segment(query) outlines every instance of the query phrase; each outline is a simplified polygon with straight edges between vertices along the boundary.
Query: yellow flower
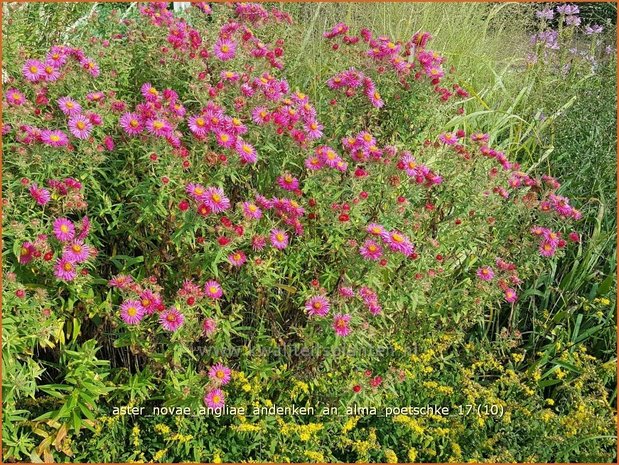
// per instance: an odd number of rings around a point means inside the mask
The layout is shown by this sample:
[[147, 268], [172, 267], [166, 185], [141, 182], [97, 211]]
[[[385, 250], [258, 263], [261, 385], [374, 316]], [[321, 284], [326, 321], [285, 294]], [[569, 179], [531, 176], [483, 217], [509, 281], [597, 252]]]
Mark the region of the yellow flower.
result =
[[313, 461], [321, 463], [326, 461], [323, 453], [312, 451], [305, 451], [304, 454], [307, 458]]
[[393, 450], [389, 449], [385, 449], [385, 453], [386, 463], [398, 463], [398, 459], [397, 456]]
[[154, 454], [152, 460], [154, 461], [158, 461], [162, 460], [166, 453], [167, 453], [167, 449], [161, 449]]
[[417, 450], [412, 448], [408, 450], [408, 458], [411, 463], [416, 461], [417, 457]]

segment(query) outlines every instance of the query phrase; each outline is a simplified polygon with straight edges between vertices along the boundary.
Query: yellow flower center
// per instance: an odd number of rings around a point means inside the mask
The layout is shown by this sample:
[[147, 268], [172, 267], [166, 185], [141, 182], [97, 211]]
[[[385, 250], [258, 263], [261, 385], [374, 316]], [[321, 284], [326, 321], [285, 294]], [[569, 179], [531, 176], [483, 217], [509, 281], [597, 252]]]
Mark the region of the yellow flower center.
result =
[[63, 265], [63, 269], [66, 271], [71, 271], [73, 268], [72, 264], [68, 262], [67, 262]]
[[81, 252], [82, 248], [79, 244], [75, 244], [72, 246], [72, 250], [77, 253]]
[[55, 142], [58, 142], [60, 139], [61, 138], [57, 135], [51, 135], [50, 137], [50, 141], [51, 140]]
[[132, 307], [128, 307], [127, 312], [126, 310], [127, 315], [132, 316], [130, 317], [136, 316], [138, 312], [136, 307], [130, 306]]

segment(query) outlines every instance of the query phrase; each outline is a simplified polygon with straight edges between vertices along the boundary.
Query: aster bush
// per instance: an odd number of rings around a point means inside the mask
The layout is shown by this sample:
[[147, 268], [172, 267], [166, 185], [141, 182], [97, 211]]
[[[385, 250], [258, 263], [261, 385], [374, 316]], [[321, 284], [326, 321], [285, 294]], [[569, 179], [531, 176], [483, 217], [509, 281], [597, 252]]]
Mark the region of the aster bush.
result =
[[[448, 460], [533, 461], [608, 460], [614, 457], [612, 370], [607, 360], [589, 355], [577, 329], [567, 346], [546, 354], [528, 345], [517, 317], [521, 305], [536, 296], [526, 282], [546, 273], [584, 241], [579, 201], [564, 196], [559, 179], [523, 165], [503, 147], [505, 134], [493, 134], [466, 117], [465, 106], [472, 98], [463, 78], [432, 45], [432, 33], [420, 31], [403, 41], [337, 22], [320, 37], [320, 65], [313, 77], [287, 69], [302, 60], [304, 31], [287, 12], [265, 4], [194, 5], [176, 16], [165, 3], [139, 3], [129, 18], [111, 15], [106, 34], [82, 43], [54, 43], [34, 54], [8, 39], [4, 103], [4, 313], [5, 346], [5, 460], [154, 461], [284, 460], [301, 461], [444, 461]], [[238, 406], [286, 406], [291, 404], [345, 409], [358, 404], [382, 409], [396, 405], [495, 405], [498, 413], [433, 417], [343, 415], [310, 417], [214, 415], [221, 408]], [[115, 405], [211, 408], [199, 418], [131, 417], [118, 414]], [[550, 341], [555, 333], [550, 314], [530, 316]], [[596, 317], [599, 326], [613, 324], [610, 313]], [[123, 443], [104, 447], [115, 436]]]

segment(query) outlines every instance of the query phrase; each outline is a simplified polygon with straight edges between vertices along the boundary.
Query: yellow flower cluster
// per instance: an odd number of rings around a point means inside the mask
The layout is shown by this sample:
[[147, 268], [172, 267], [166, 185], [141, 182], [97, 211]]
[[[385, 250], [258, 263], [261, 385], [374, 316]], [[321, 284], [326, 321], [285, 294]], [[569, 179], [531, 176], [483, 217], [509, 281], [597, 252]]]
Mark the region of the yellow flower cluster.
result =
[[304, 452], [305, 457], [306, 457], [310, 460], [316, 462], [321, 463], [325, 462], [325, 458], [323, 453], [320, 452], [310, 451], [309, 450]]
[[301, 425], [293, 423], [285, 423], [281, 417], [277, 417], [276, 419], [281, 429], [281, 433], [286, 436], [289, 436], [293, 434], [297, 434], [300, 440], [304, 442], [308, 441], [314, 437], [317, 433], [323, 429], [323, 423], [310, 423], [303, 425], [302, 423]]

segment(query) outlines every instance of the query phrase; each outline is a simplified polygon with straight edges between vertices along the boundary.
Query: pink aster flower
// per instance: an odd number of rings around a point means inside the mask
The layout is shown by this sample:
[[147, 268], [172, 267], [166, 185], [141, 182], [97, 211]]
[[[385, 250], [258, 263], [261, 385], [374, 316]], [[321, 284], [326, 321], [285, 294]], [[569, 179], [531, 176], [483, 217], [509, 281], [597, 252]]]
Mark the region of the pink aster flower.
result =
[[320, 296], [314, 296], [308, 299], [305, 304], [305, 308], [307, 311], [309, 316], [319, 316], [323, 317], [327, 315], [330, 309], [330, 305], [329, 301], [326, 297], [318, 295]]
[[282, 176], [278, 177], [277, 182], [280, 187], [285, 190], [290, 191], [294, 191], [299, 188], [299, 182], [297, 178], [293, 177], [290, 173], [287, 173]]
[[139, 134], [144, 130], [144, 126], [138, 114], [129, 112], [122, 115], [119, 121], [120, 125], [125, 132], [130, 135], [135, 135]]
[[54, 234], [57, 239], [62, 242], [67, 242], [72, 240], [75, 236], [75, 228], [73, 223], [69, 219], [65, 218], [57, 218], [53, 224], [53, 228]]
[[457, 143], [458, 142], [458, 138], [455, 133], [450, 132], [446, 132], [439, 135], [439, 140], [444, 144], [449, 145], [453, 145]]
[[108, 286], [113, 287], [120, 289], [125, 289], [129, 287], [134, 282], [132, 277], [128, 275], [117, 275], [108, 281]]
[[236, 43], [233, 41], [225, 39], [220, 39], [215, 43], [214, 48], [214, 53], [217, 58], [223, 61], [227, 61], [233, 59], [236, 54]]
[[220, 385], [224, 385], [228, 384], [231, 379], [231, 370], [227, 367], [220, 363], [214, 365], [210, 368], [208, 373], [209, 377]]
[[383, 239], [392, 251], [401, 253], [407, 257], [414, 253], [414, 246], [410, 241], [405, 235], [398, 231], [392, 231], [390, 232], [386, 232], [382, 234]]
[[372, 240], [368, 239], [361, 245], [359, 250], [362, 257], [366, 259], [375, 261], [379, 260], [382, 256], [382, 249], [379, 244]]
[[230, 207], [230, 201], [225, 195], [223, 189], [214, 187], [209, 187], [205, 191], [203, 199], [202, 199], [205, 203], [214, 213], [218, 213], [222, 212], [226, 210]]
[[19, 259], [19, 263], [23, 265], [28, 263], [33, 260], [36, 249], [34, 245], [30, 242], [24, 242], [20, 250]]
[[54, 274], [57, 279], [65, 281], [70, 281], [74, 280], [77, 275], [76, 265], [65, 257], [61, 257], [56, 263], [54, 269]]
[[351, 287], [340, 287], [338, 290], [339, 295], [345, 298], [353, 298], [355, 295], [354, 289]]
[[546, 257], [551, 257], [555, 254], [556, 250], [556, 245], [549, 241], [547, 240], [543, 240], [545, 241], [542, 241], [539, 247], [539, 252], [541, 256]]
[[247, 201], [242, 203], [243, 214], [245, 218], [250, 220], [252, 219], [257, 220], [261, 218], [263, 214], [262, 211], [258, 206], [251, 202]]
[[206, 189], [204, 186], [198, 183], [189, 183], [186, 187], [186, 191], [193, 199], [197, 201], [201, 201], [205, 199]]
[[205, 282], [204, 289], [205, 295], [210, 298], [215, 300], [220, 299], [223, 295], [223, 291], [220, 284], [217, 281], [212, 280]]
[[91, 133], [93, 127], [89, 119], [83, 115], [79, 114], [71, 117], [68, 122], [68, 126], [70, 130], [74, 137], [81, 139], [88, 139]]
[[57, 81], [60, 77], [60, 73], [59, 69], [55, 67], [52, 63], [46, 63], [44, 64], [43, 73], [43, 79], [48, 82], [53, 82]]
[[338, 314], [334, 316], [333, 326], [332, 326], [335, 331], [336, 335], [341, 336], [346, 336], [350, 334], [351, 330], [349, 324], [351, 317], [349, 314]]
[[163, 328], [168, 331], [176, 331], [183, 323], [185, 318], [183, 314], [178, 310], [174, 307], [171, 307], [161, 313], [159, 317], [159, 321]]
[[205, 137], [208, 133], [208, 128], [206, 119], [201, 115], [197, 115], [189, 117], [188, 124], [189, 128], [193, 134], [199, 138]]
[[215, 320], [211, 318], [206, 318], [208, 319], [205, 319], [202, 325], [202, 329], [205, 335], [208, 336], [214, 334], [217, 328], [217, 324]]
[[45, 75], [44, 70], [44, 64], [37, 60], [30, 59], [25, 62], [22, 68], [22, 72], [24, 77], [30, 82], [36, 82], [43, 79]]
[[204, 400], [205, 405], [209, 408], [215, 410], [223, 408], [225, 404], [225, 396], [224, 392], [220, 389], [217, 388], [210, 391], [205, 395]]
[[141, 88], [141, 91], [142, 95], [146, 101], [151, 102], [157, 102], [159, 98], [159, 91], [153, 86], [149, 83], [144, 83]]
[[58, 99], [57, 103], [58, 103], [60, 109], [65, 115], [69, 116], [73, 116], [81, 114], [82, 108], [78, 102], [71, 98], [67, 96]]
[[149, 289], [146, 289], [139, 294], [140, 302], [146, 313], [147, 314], [152, 314], [158, 307], [162, 302], [159, 296]]
[[375, 236], [382, 236], [386, 231], [385, 229], [381, 224], [371, 223], [367, 226], [366, 231], [370, 234], [371, 234]]
[[229, 132], [222, 130], [216, 130], [215, 133], [216, 140], [219, 145], [224, 148], [231, 148], [236, 145], [237, 139], [234, 135]]
[[25, 102], [25, 98], [23, 94], [16, 89], [12, 88], [6, 91], [5, 97], [8, 105], [11, 106], [20, 106]]
[[36, 183], [32, 183], [29, 188], [29, 192], [31, 196], [36, 202], [39, 205], [44, 206], [50, 201], [51, 197], [50, 191], [44, 188], [39, 188]]
[[68, 260], [75, 263], [82, 263], [88, 260], [90, 252], [90, 247], [84, 244], [80, 241], [75, 241], [70, 244], [66, 246], [63, 252], [63, 256]]
[[228, 256], [228, 260], [232, 265], [236, 267], [240, 267], [247, 261], [247, 257], [243, 251], [236, 251]]
[[60, 147], [69, 145], [69, 140], [66, 134], [59, 130], [45, 130], [41, 132], [41, 141], [45, 144], [54, 147]]
[[494, 272], [491, 267], [487, 266], [483, 266], [478, 269], [476, 273], [478, 278], [484, 281], [491, 281], [494, 277]]
[[289, 239], [288, 235], [285, 231], [277, 229], [272, 229], [270, 236], [270, 241], [274, 248], [281, 250], [285, 249], [288, 245]]
[[257, 156], [256, 149], [250, 144], [244, 141], [238, 137], [235, 145], [235, 149], [238, 155], [242, 162], [250, 164], [254, 164], [257, 160]]
[[133, 325], [140, 323], [145, 314], [145, 310], [139, 301], [133, 300], [125, 300], [121, 305], [120, 313], [121, 317], [126, 324]]
[[162, 118], [155, 118], [147, 121], [146, 124], [146, 129], [152, 134], [159, 137], [165, 137], [169, 135], [172, 131], [172, 127], [168, 121]]
[[507, 302], [512, 303], [516, 301], [517, 299], [517, 294], [515, 290], [511, 288], [507, 288], [504, 293], [505, 299]]

